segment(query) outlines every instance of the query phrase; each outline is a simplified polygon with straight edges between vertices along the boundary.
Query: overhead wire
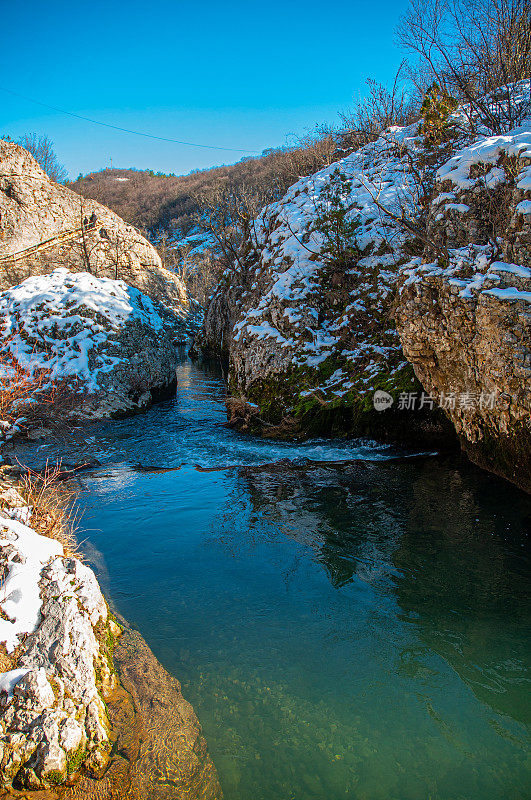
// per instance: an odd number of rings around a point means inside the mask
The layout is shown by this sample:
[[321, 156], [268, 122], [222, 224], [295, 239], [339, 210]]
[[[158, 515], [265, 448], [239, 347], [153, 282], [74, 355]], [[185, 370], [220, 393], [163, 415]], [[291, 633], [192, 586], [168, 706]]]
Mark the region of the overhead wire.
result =
[[180, 140], [168, 137], [164, 137], [144, 132], [133, 130], [77, 114], [26, 96], [5, 87], [0, 86], [0, 90], [25, 100], [74, 118], [122, 132], [148, 138], [187, 146], [214, 150], [218, 150], [251, 154], [258, 154], [259, 151], [199, 143]]

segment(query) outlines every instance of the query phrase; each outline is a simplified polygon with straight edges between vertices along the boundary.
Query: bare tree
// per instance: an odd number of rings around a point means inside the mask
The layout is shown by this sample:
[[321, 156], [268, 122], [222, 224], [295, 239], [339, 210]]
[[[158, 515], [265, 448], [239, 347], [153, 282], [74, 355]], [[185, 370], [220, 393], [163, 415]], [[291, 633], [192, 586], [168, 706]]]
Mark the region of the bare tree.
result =
[[339, 135], [343, 148], [350, 151], [361, 147], [377, 139], [380, 134], [391, 126], [396, 125], [403, 126], [411, 123], [418, 117], [419, 103], [410, 93], [402, 80], [406, 64], [404, 60], [396, 72], [392, 88], [390, 89], [371, 78], [367, 78], [368, 93], [365, 97], [359, 98], [353, 109], [339, 114], [344, 128]]
[[35, 133], [25, 135], [16, 142], [28, 151], [35, 159], [51, 180], [57, 183], [63, 183], [68, 179], [68, 174], [65, 167], [60, 163], [54, 150], [54, 143], [48, 136], [44, 135], [39, 136]]
[[398, 32], [399, 42], [417, 59], [408, 73], [422, 96], [434, 82], [441, 91], [468, 105], [469, 121], [472, 126], [480, 122], [493, 132], [500, 133], [518, 123], [524, 111], [522, 104], [514, 104], [511, 89], [513, 83], [531, 77], [531, 0], [411, 0], [409, 8], [402, 20]]
[[241, 186], [220, 188], [198, 198], [201, 211], [197, 217], [197, 224], [210, 233], [214, 239], [224, 267], [238, 268], [242, 272], [245, 268], [245, 262], [250, 252], [258, 247], [258, 230], [260, 223], [260, 213], [269, 200], [268, 193], [254, 187], [239, 185]]
[[133, 255], [135, 246], [134, 242], [129, 241], [122, 235], [116, 232], [109, 233], [104, 227], [98, 232], [101, 240], [100, 249], [103, 251], [105, 258], [114, 269], [114, 280], [121, 279], [130, 270], [134, 260]]

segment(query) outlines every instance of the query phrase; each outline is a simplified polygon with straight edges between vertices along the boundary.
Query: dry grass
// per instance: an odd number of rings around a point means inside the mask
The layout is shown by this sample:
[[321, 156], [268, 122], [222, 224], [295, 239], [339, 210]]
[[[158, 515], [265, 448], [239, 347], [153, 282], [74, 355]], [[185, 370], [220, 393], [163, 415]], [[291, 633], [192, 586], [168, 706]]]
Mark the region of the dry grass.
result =
[[57, 540], [63, 547], [65, 556], [81, 558], [75, 533], [79, 520], [79, 513], [74, 506], [74, 502], [78, 495], [78, 491], [63, 481], [60, 464], [51, 465], [47, 463], [45, 469], [41, 472], [36, 473], [28, 469], [26, 474], [22, 480], [19, 490], [32, 511], [28, 525], [41, 535]]

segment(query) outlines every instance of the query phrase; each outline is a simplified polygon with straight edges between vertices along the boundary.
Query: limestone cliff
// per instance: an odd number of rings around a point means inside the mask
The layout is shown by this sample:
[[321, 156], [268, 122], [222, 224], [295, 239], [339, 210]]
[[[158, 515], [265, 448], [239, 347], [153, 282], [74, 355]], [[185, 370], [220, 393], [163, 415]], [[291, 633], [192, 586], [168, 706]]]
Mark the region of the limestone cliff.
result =
[[426, 390], [438, 400], [453, 423], [464, 448], [473, 461], [505, 477], [531, 492], [531, 126], [524, 126], [503, 136], [482, 137], [457, 153], [439, 169], [427, 227], [429, 246], [439, 245], [448, 256], [434, 260], [429, 255], [412, 261], [406, 268], [396, 315], [404, 352]]
[[421, 125], [389, 129], [371, 144], [292, 186], [282, 199], [262, 210], [235, 265], [226, 271], [206, 311], [202, 344], [229, 357], [228, 416], [232, 425], [270, 435], [353, 434], [418, 444], [452, 445], [458, 436], [470, 458], [528, 490], [531, 486], [530, 447], [531, 178], [530, 83], [515, 85], [513, 101], [520, 108], [521, 127], [493, 137], [465, 106], [452, 111], [440, 142], [424, 137]]
[[189, 308], [189, 302], [184, 284], [176, 275], [163, 268], [157, 251], [136, 229], [126, 223], [111, 210], [93, 200], [84, 198], [64, 186], [53, 183], [28, 152], [14, 143], [0, 140], [0, 290], [16, 285], [29, 276], [48, 273], [59, 267], [65, 267], [75, 272], [88, 271], [97, 276], [123, 280], [158, 302], [179, 318], [186, 318]]

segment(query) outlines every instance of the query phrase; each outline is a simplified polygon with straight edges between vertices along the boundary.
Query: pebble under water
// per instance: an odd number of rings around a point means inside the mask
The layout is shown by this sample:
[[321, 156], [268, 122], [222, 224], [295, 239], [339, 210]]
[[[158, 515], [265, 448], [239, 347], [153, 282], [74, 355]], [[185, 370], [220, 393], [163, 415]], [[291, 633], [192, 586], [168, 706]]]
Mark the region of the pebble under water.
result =
[[216, 368], [192, 365], [183, 355], [177, 397], [131, 419], [87, 427], [67, 446], [38, 445], [31, 451], [34, 461], [95, 455], [103, 464], [81, 479], [85, 554], [117, 609], [140, 631], [164, 666], [179, 678], [200, 719], [227, 800], [521, 800], [530, 796], [529, 718], [529, 552], [525, 547], [531, 523], [531, 501], [525, 494], [459, 458], [411, 457], [389, 447], [354, 441], [274, 443], [238, 434], [224, 428], [223, 382]]

